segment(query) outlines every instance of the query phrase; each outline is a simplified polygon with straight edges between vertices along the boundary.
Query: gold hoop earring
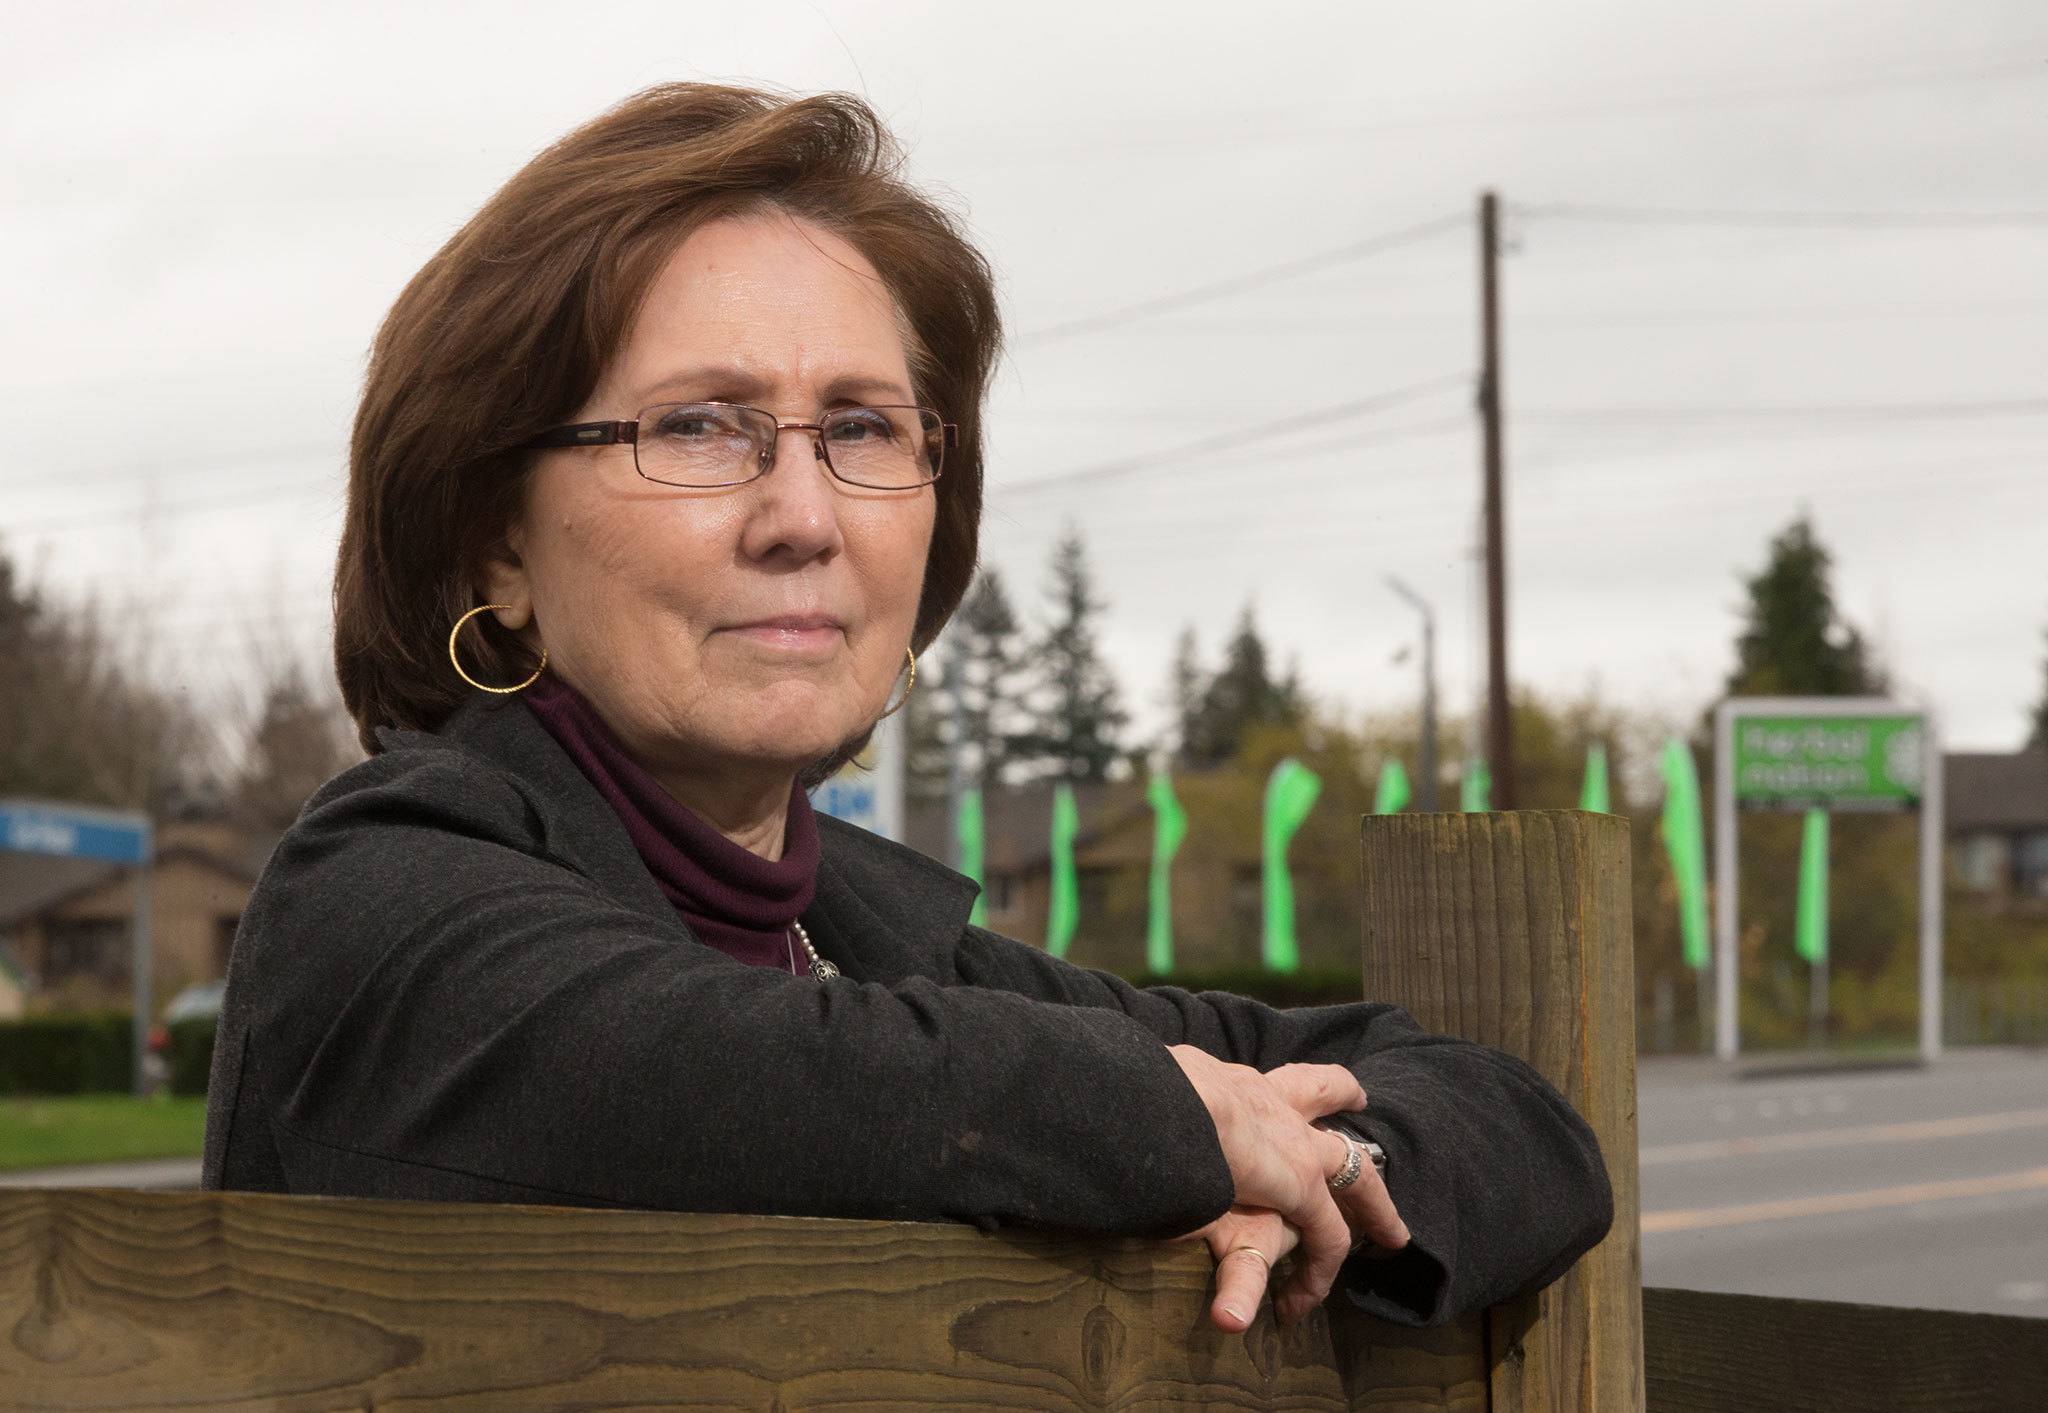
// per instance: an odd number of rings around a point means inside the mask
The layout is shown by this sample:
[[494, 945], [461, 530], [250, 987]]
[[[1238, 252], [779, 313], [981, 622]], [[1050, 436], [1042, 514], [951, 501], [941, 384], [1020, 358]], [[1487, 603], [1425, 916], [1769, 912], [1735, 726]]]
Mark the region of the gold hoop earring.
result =
[[914, 653], [906, 647], [906, 656], [908, 660], [908, 676], [904, 695], [895, 705], [887, 708], [877, 720], [885, 719], [901, 709], [908, 701], [915, 684], [916, 672], [916, 661]]
[[476, 615], [490, 610], [511, 608], [505, 604], [484, 604], [472, 609], [459, 617], [449, 635], [448, 649], [451, 662], [456, 672], [465, 682], [482, 691], [503, 695], [517, 693], [532, 685], [539, 678], [547, 663], [547, 652], [544, 644], [540, 661], [529, 678], [515, 686], [508, 687], [492, 686], [480, 682], [469, 675], [460, 662], [457, 653], [457, 638], [462, 627]]

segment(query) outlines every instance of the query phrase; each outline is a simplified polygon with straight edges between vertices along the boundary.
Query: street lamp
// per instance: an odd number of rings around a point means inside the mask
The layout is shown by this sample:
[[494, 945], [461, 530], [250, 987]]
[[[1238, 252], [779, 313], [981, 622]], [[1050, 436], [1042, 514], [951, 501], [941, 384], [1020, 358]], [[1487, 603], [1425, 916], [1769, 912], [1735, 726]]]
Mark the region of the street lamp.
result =
[[1420, 805], [1424, 812], [1436, 812], [1438, 783], [1434, 624], [1434, 613], [1429, 603], [1395, 576], [1387, 575], [1386, 582], [1395, 593], [1417, 609], [1423, 620], [1423, 645], [1421, 667], [1423, 678]]

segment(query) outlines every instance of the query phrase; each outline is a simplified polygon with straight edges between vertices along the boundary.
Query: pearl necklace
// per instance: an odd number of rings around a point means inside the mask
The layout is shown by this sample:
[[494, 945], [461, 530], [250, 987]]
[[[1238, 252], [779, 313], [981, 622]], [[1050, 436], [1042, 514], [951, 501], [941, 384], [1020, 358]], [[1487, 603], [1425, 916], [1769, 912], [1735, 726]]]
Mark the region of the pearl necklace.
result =
[[822, 958], [816, 950], [801, 923], [793, 920], [790, 926], [793, 935], [802, 945], [808, 957], [810, 970], [815, 979], [821, 982], [840, 975], [838, 968], [832, 963]]

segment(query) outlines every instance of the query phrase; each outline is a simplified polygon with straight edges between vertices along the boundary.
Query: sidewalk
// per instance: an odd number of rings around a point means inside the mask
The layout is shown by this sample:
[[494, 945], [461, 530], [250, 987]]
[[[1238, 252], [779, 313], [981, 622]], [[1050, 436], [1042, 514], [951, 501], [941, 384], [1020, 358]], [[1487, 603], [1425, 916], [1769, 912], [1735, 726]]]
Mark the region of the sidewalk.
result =
[[198, 1189], [203, 1162], [195, 1157], [152, 1160], [0, 1172], [0, 1188], [45, 1187], [102, 1187], [171, 1190]]

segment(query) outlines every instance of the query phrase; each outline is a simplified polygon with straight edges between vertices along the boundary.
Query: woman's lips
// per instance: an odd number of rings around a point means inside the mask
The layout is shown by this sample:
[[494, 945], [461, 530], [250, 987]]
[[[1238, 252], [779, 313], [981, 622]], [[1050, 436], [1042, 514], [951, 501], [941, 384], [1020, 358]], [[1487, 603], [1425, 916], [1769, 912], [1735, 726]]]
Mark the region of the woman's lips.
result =
[[815, 616], [791, 617], [759, 620], [724, 630], [751, 643], [773, 650], [800, 655], [816, 655], [830, 652], [843, 639], [844, 631], [838, 620]]

